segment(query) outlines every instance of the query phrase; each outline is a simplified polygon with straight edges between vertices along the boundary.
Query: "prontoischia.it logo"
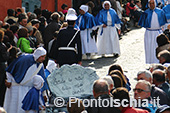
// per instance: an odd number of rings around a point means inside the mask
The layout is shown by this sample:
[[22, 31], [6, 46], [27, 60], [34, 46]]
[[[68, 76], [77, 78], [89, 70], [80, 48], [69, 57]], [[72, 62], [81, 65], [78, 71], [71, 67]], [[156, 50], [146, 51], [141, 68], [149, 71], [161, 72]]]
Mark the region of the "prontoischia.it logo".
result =
[[[125, 107], [129, 107], [127, 106], [133, 107], [131, 106], [136, 107], [158, 107], [159, 105], [159, 101], [160, 101], [159, 97], [157, 97], [153, 99], [152, 100], [152, 105], [154, 106], [149, 106], [150, 101], [147, 99], [140, 99], [140, 98], [137, 100], [133, 98], [130, 98], [129, 102], [128, 99], [124, 99], [120, 101], [119, 99], [113, 99], [112, 97], [104, 99], [101, 99], [100, 97], [97, 99], [78, 99], [75, 97], [69, 97], [68, 103], [69, 101], [69, 107], [71, 107], [71, 104], [76, 103], [78, 103], [78, 107], [80, 107], [81, 101], [84, 107], [121, 107], [119, 106]], [[58, 97], [54, 99], [54, 105], [57, 107], [63, 107], [66, 103], [64, 99], [65, 98], [59, 97]], [[75, 100], [76, 101], [71, 101], [71, 100]]]

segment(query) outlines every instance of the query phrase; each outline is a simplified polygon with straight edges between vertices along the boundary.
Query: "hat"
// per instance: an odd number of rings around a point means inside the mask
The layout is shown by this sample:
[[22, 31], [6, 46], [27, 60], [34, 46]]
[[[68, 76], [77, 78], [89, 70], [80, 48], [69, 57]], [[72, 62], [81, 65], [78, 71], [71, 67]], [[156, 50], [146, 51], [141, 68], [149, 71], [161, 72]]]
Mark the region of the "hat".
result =
[[34, 25], [38, 23], [39, 23], [41, 22], [37, 19], [32, 19], [34, 20], [31, 20], [32, 25]]
[[42, 47], [38, 47], [34, 52], [33, 54], [35, 61], [41, 56], [46, 55], [46, 50]]
[[109, 4], [110, 9], [111, 8], [111, 4], [110, 1], [104, 1], [103, 6], [104, 10], [105, 8], [104, 4], [105, 6], [105, 4]]
[[39, 75], [34, 75], [33, 78], [33, 84], [35, 88], [39, 90], [43, 87], [44, 79]]
[[73, 8], [69, 8], [67, 14], [67, 15], [70, 14], [75, 14], [76, 16], [76, 12]]
[[85, 12], [89, 11], [88, 10], [88, 6], [86, 5], [81, 5], [80, 8], [82, 10]]
[[74, 21], [77, 19], [77, 16], [74, 14], [70, 14], [66, 16], [66, 20], [69, 21], [67, 20]]
[[166, 105], [161, 105], [161, 107], [160, 105], [158, 109], [157, 109], [155, 113], [161, 113], [167, 110], [170, 110], [170, 106]]
[[73, 8], [69, 8], [66, 16], [66, 20], [76, 21], [75, 20], [77, 19], [76, 12]]

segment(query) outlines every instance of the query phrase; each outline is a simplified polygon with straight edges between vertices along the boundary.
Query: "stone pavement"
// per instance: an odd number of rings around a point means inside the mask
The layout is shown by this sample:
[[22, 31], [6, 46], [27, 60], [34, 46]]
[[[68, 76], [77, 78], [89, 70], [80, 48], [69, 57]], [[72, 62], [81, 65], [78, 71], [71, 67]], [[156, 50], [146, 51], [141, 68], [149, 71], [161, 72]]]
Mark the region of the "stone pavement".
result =
[[[145, 60], [144, 45], [144, 34], [145, 30], [144, 28], [140, 28], [138, 29], [134, 29], [122, 36], [120, 42], [121, 56], [116, 59], [111, 55], [109, 55], [103, 58], [104, 57], [98, 56], [94, 56], [93, 59], [89, 60], [83, 60], [82, 63], [83, 66], [92, 68], [93, 69], [94, 69], [99, 76], [103, 76], [107, 74], [109, 67], [113, 64], [117, 64], [121, 65], [121, 66], [124, 71], [125, 74], [130, 80], [132, 90], [134, 88], [136, 84], [136, 80], [135, 79], [138, 71], [143, 70], [149, 67], [149, 65], [145, 64]], [[133, 96], [133, 92], [131, 89], [130, 94], [130, 96]]]

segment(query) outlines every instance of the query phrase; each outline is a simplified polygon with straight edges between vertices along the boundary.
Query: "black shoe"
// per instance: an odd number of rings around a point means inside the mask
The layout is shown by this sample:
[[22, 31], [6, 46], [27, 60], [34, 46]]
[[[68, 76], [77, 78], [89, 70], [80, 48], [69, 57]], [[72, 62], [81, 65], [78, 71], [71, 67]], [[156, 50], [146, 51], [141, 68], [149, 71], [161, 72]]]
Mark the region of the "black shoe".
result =
[[120, 57], [118, 56], [120, 55], [116, 53], [114, 56], [116, 58]]

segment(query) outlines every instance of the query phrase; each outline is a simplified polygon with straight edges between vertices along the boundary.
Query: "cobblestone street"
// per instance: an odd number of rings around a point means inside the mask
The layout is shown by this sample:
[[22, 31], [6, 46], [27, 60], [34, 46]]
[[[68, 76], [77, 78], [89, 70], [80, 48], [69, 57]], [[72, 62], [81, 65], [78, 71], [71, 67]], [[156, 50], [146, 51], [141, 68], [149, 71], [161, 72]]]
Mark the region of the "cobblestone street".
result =
[[[110, 66], [115, 63], [121, 65], [124, 71], [124, 72], [130, 80], [132, 90], [135, 87], [136, 81], [135, 79], [138, 71], [145, 69], [149, 67], [149, 65], [145, 64], [144, 44], [144, 35], [145, 29], [143, 28], [139, 28], [141, 29], [134, 29], [122, 36], [120, 42], [121, 55], [116, 59], [111, 55], [109, 55], [103, 58], [104, 57], [99, 56], [95, 56], [93, 60], [83, 60], [82, 65], [86, 67], [89, 67], [95, 70], [99, 76], [103, 76], [106, 75]], [[131, 89], [130, 94], [132, 97], [133, 95], [133, 93]]]

